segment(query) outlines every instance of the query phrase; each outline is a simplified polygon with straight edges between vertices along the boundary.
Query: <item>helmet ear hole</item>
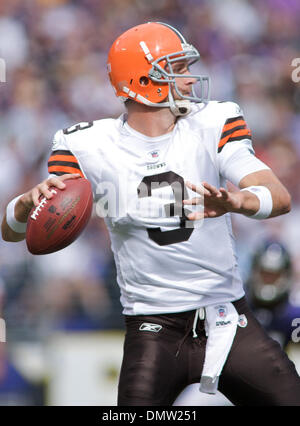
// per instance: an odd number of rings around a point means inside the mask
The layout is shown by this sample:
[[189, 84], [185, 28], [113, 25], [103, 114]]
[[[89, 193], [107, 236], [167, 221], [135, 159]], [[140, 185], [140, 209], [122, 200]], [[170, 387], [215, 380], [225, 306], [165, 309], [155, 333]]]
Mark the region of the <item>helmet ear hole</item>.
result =
[[139, 81], [140, 85], [145, 86], [147, 86], [149, 83], [149, 78], [145, 76], [141, 76], [143, 77], [140, 77]]

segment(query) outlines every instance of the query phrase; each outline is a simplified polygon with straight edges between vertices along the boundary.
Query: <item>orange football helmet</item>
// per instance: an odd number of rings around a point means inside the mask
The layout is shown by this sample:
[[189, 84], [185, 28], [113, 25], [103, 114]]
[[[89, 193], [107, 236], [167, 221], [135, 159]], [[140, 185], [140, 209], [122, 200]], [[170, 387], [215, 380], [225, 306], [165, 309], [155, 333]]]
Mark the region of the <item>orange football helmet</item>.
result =
[[[179, 77], [186, 77], [186, 74], [173, 74], [172, 62], [186, 60], [189, 65], [199, 60], [200, 56], [198, 51], [191, 45], [187, 43], [181, 33], [170, 25], [158, 22], [151, 22], [131, 28], [117, 38], [111, 47], [108, 57], [107, 66], [109, 77], [116, 94], [123, 101], [130, 99], [154, 107], [170, 107], [174, 115], [184, 115], [190, 110], [189, 106], [190, 102], [207, 102], [209, 98], [209, 78], [201, 75], [188, 75], [200, 83], [201, 91], [200, 96], [196, 95], [193, 84], [191, 95], [185, 95], [181, 93], [175, 81]], [[174, 100], [171, 89], [171, 83], [182, 100]], [[205, 91], [204, 84], [207, 86]]]

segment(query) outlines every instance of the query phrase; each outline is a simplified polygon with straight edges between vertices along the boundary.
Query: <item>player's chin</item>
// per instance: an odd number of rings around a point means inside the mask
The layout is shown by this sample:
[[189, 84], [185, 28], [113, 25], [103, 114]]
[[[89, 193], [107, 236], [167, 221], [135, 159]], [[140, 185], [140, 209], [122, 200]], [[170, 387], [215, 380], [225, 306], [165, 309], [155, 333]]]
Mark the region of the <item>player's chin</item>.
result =
[[176, 100], [182, 100], [184, 99], [183, 96], [191, 96], [192, 94], [191, 90], [184, 88], [186, 89], [181, 89], [181, 88], [177, 86], [178, 92], [174, 89], [176, 88], [172, 88], [172, 95], [175, 101]]

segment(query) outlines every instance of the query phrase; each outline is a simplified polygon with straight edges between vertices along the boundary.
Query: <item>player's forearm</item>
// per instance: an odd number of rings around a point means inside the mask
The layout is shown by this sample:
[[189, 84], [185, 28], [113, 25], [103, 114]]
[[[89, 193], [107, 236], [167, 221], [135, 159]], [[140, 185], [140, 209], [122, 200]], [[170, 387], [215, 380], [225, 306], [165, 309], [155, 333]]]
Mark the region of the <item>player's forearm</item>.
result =
[[[2, 237], [4, 241], [12, 242], [16, 242], [24, 240], [26, 233], [15, 232], [13, 229], [11, 229], [7, 222], [6, 213], [5, 214], [2, 223], [1, 227]], [[24, 196], [21, 196], [15, 205], [14, 213], [17, 221], [22, 223], [26, 223], [28, 219], [29, 214], [31, 210], [31, 207], [27, 206]]]
[[[291, 199], [290, 195], [286, 189], [282, 186], [275, 183], [269, 183], [262, 185], [269, 189], [272, 197], [272, 210], [269, 218], [281, 215], [287, 213], [291, 210]], [[244, 190], [237, 193], [237, 195], [240, 201], [240, 207], [235, 210], [236, 214], [237, 213], [243, 214], [247, 216], [252, 216], [259, 210], [260, 206], [260, 202], [257, 196], [246, 189], [245, 187]]]
[[273, 183], [267, 183], [263, 185], [265, 186], [270, 190], [272, 197], [273, 203], [273, 207], [271, 215], [268, 217], [273, 217], [288, 213], [291, 209], [291, 197], [289, 193], [284, 186], [280, 183], [281, 184]]
[[8, 225], [6, 219], [6, 214], [5, 214], [2, 221], [1, 230], [3, 240], [9, 242], [16, 242], [21, 241], [25, 239], [25, 233], [18, 233], [12, 230]]

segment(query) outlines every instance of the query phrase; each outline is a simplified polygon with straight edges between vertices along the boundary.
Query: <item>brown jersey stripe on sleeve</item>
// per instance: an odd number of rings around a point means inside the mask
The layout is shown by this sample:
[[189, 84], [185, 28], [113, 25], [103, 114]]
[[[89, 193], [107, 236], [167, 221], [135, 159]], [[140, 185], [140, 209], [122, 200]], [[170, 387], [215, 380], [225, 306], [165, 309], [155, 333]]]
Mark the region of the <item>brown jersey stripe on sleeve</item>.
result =
[[53, 171], [50, 173], [58, 176], [61, 176], [67, 174], [64, 172]]
[[64, 166], [73, 167], [79, 169], [81, 168], [77, 162], [65, 161], [50, 161], [51, 159], [50, 157], [50, 160], [48, 162], [48, 167], [59, 165], [57, 166]]
[[[53, 171], [49, 173], [59, 176], [61, 176], [67, 174], [66, 172], [60, 171]], [[82, 176], [80, 177], [84, 177], [82, 173], [79, 171], [76, 172], [78, 173]]]
[[247, 135], [243, 134], [245, 135], [238, 135], [230, 137], [227, 142], [237, 141], [245, 139], [249, 139], [252, 140], [251, 133], [252, 132], [248, 132], [248, 134]]
[[222, 140], [227, 137], [227, 136], [232, 134], [236, 131], [239, 130], [248, 128], [247, 127], [245, 121], [244, 124], [238, 125], [226, 131], [223, 131], [223, 132], [220, 139], [220, 143], [222, 143]]
[[72, 167], [59, 165], [53, 165], [48, 168], [49, 173], [52, 173], [57, 174], [57, 172], [62, 172], [62, 174], [73, 173], [79, 173], [83, 178], [84, 176], [82, 172], [79, 168]]
[[235, 127], [235, 126], [242, 125], [246, 125], [246, 123], [243, 117], [237, 117], [239, 118], [233, 121], [234, 122], [227, 123], [227, 120], [223, 127], [222, 132], [229, 130]]
[[226, 120], [225, 125], [229, 124], [242, 119], [243, 121], [244, 119], [245, 118], [241, 115], [242, 116], [233, 117]]
[[251, 139], [251, 132], [249, 128], [245, 128], [245, 129], [236, 130], [236, 131], [230, 134], [226, 137], [221, 140], [218, 146], [218, 154], [222, 150], [224, 146], [227, 142], [231, 142], [239, 140], [247, 139]]
[[251, 130], [245, 127], [243, 125], [241, 129], [239, 125], [234, 131], [231, 131], [227, 132], [226, 136], [224, 137], [219, 141], [218, 148], [220, 148], [224, 145], [225, 145], [229, 138], [232, 136], [236, 135], [237, 132], [242, 132], [241, 134], [247, 133]]
[[71, 151], [67, 150], [55, 150], [57, 151], [52, 151], [50, 157], [48, 161], [48, 169], [49, 173], [54, 173], [59, 175], [69, 173], [80, 173], [81, 176], [83, 176], [80, 166], [76, 158]]
[[71, 151], [67, 150], [54, 150], [56, 151], [52, 151], [51, 154], [52, 155], [64, 155], [73, 156], [73, 153]]
[[244, 128], [246, 129], [238, 130], [234, 132], [230, 135], [229, 140], [234, 137], [236, 136], [251, 135], [251, 132], [249, 128]]

